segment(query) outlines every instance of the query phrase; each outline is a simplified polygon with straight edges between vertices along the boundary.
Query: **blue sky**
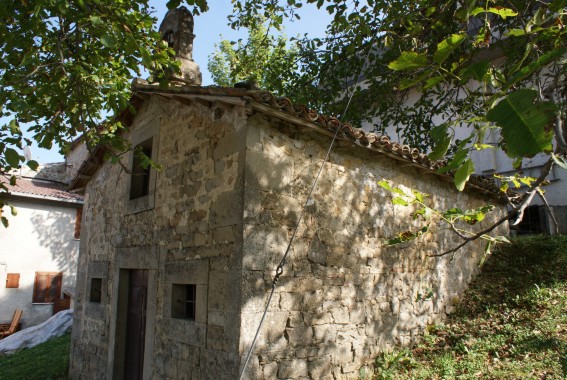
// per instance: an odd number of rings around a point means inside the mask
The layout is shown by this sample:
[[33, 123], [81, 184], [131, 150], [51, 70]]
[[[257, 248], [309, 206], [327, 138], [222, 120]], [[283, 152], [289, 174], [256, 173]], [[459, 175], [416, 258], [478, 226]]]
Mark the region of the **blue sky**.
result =
[[[207, 69], [208, 56], [214, 52], [214, 45], [223, 39], [236, 40], [240, 38], [246, 38], [246, 31], [234, 31], [227, 26], [227, 17], [233, 9], [230, 0], [209, 0], [209, 11], [201, 15], [195, 17], [195, 26], [194, 33], [196, 34], [193, 57], [195, 61], [200, 67], [203, 77], [203, 86], [213, 85], [210, 73]], [[330, 18], [325, 10], [319, 10], [312, 4], [303, 6], [299, 13], [302, 19], [286, 23], [285, 34], [289, 37], [293, 37], [307, 33], [311, 36], [323, 36], [325, 28]], [[57, 146], [50, 150], [41, 149], [34, 145], [32, 149], [33, 159], [41, 163], [62, 162], [63, 158], [58, 152]], [[155, 10], [155, 15], [158, 19], [158, 26], [167, 12], [166, 1], [150, 0], [150, 4]]]

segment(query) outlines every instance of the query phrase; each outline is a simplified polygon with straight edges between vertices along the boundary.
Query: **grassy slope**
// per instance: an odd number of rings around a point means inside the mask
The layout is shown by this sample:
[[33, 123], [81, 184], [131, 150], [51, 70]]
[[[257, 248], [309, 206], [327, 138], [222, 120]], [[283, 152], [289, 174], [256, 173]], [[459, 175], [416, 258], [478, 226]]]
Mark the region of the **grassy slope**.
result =
[[0, 379], [13, 380], [65, 379], [67, 379], [70, 343], [70, 332], [60, 337], [48, 341], [33, 348], [21, 350], [11, 355], [0, 355]]
[[482, 272], [467, 292], [457, 312], [450, 316], [444, 326], [430, 326], [422, 343], [413, 349], [384, 354], [376, 359], [375, 379], [567, 379], [567, 236], [516, 238], [511, 245], [502, 246], [484, 266]]

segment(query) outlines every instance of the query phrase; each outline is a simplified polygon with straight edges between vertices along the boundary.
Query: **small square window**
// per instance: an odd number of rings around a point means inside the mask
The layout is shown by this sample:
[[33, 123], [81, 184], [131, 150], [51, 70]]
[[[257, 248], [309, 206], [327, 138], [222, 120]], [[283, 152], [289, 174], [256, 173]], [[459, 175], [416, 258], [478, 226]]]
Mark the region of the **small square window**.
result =
[[90, 294], [89, 301], [92, 302], [97, 303], [101, 303], [102, 297], [102, 278], [91, 278], [90, 289]]
[[195, 320], [196, 312], [197, 287], [193, 284], [172, 284], [172, 295], [171, 316], [174, 318], [186, 319], [191, 320]]

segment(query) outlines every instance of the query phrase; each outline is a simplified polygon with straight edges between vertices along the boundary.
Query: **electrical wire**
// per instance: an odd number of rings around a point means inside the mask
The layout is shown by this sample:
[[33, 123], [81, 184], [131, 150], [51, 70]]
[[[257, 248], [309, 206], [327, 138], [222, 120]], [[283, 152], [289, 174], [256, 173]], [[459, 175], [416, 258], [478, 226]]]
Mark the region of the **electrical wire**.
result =
[[[285, 252], [281, 260], [276, 268], [276, 272], [272, 281], [271, 290], [264, 309], [262, 316], [251, 345], [248, 351], [246, 359], [238, 380], [242, 380], [255, 346], [266, 316], [274, 293], [280, 276], [283, 274], [283, 269], [285, 265], [287, 257], [289, 253], [306, 209], [312, 199], [312, 195], [320, 177], [324, 166], [330, 156], [331, 151], [341, 129], [342, 119], [346, 113], [350, 105], [355, 92], [354, 88], [349, 97], [344, 110], [339, 119], [339, 124], [330, 143], [325, 156], [322, 162], [314, 182], [311, 187], [298, 219], [294, 227], [292, 236], [289, 241]], [[353, 87], [355, 88], [360, 83], [360, 79], [362, 76], [362, 72], [368, 63], [370, 53], [372, 49], [372, 45], [370, 44], [371, 47], [366, 57], [366, 59], [361, 69], [361, 73], [357, 76], [357, 80]]]

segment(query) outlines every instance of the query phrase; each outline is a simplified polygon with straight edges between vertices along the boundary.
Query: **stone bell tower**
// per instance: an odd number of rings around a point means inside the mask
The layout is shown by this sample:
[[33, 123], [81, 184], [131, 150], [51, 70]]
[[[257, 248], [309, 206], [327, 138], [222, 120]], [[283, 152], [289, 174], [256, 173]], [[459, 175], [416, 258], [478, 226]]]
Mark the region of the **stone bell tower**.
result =
[[193, 42], [195, 35], [193, 34], [194, 24], [193, 14], [185, 7], [183, 6], [176, 9], [169, 10], [166, 14], [163, 21], [160, 26], [159, 31], [161, 36], [176, 53], [176, 59], [181, 62], [181, 75], [172, 78], [184, 82], [185, 84], [198, 86], [202, 84], [202, 75], [198, 66], [194, 61], [192, 56], [193, 48]]

